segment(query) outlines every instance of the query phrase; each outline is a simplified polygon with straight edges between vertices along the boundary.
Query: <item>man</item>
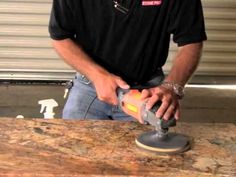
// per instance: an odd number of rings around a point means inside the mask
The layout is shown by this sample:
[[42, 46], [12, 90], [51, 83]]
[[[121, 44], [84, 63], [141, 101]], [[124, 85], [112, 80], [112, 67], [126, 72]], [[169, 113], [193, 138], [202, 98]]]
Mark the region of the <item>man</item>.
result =
[[[147, 109], [149, 109], [158, 101], [162, 101], [160, 108], [156, 111], [156, 116], [168, 120], [173, 114], [177, 120], [180, 116], [180, 109], [179, 100], [183, 95], [183, 88], [197, 67], [201, 55], [202, 43], [206, 38], [201, 0], [122, 0], [118, 1], [106, 0], [54, 0], [51, 15], [49, 27], [50, 34], [53, 41], [53, 45], [56, 50], [68, 64], [74, 68], [77, 72], [72, 88], [63, 112], [63, 117], [67, 119], [72, 118], [80, 119], [84, 118], [99, 119], [107, 119], [132, 120], [118, 108], [117, 91], [118, 88], [127, 89], [137, 88], [141, 89], [142, 99], [147, 101]], [[173, 61], [173, 65], [169, 73], [163, 81], [163, 76], [162, 67], [165, 63], [168, 55], [170, 36], [173, 33], [173, 40], [178, 46], [178, 51]]]

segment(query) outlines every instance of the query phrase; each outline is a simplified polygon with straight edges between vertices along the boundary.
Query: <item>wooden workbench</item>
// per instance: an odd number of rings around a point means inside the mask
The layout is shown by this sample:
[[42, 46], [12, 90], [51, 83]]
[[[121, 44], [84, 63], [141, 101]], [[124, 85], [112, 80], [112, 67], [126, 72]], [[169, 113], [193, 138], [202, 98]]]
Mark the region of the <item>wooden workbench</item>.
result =
[[145, 176], [195, 177], [216, 176], [222, 177], [223, 176], [236, 177], [236, 126], [233, 124], [196, 124], [180, 123], [173, 131], [186, 134], [193, 139], [192, 146], [192, 150], [180, 155], [162, 156], [144, 152], [137, 148], [134, 141], [135, 137], [142, 132], [149, 130], [151, 127], [132, 122], [102, 121], [74, 121], [52, 120], [49, 121], [40, 119], [27, 120], [11, 119], [0, 119], [0, 176], [41, 176], [45, 177], [50, 176]]

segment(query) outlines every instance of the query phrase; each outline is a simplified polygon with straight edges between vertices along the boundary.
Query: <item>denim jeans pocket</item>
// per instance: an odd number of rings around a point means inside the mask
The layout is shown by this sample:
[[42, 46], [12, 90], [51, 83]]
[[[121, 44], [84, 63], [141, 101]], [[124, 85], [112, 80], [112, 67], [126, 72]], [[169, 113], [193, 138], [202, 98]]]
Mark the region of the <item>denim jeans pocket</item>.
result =
[[86, 76], [79, 73], [76, 73], [75, 80], [76, 80], [83, 84], [87, 85], [91, 84], [91, 81], [89, 79], [88, 80]]

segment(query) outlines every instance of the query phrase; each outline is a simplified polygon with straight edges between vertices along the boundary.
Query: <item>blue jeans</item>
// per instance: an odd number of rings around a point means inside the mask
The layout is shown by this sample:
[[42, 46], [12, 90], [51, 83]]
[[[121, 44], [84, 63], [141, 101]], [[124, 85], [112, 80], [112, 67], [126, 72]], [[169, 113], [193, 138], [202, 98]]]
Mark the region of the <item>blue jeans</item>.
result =
[[73, 81], [73, 85], [71, 89], [66, 103], [64, 107], [63, 114], [63, 119], [73, 119], [82, 120], [86, 119], [105, 120], [117, 120], [130, 121], [134, 121], [134, 119], [126, 114], [117, 106], [111, 105], [99, 100], [96, 95], [96, 91], [93, 85], [85, 76], [78, 73], [77, 73], [75, 78]]

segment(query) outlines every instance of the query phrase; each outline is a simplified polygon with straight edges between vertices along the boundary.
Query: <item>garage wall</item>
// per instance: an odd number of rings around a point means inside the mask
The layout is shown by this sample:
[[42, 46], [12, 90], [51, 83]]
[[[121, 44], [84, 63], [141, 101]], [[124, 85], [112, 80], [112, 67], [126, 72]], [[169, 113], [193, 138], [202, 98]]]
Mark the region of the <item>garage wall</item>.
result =
[[[204, 10], [206, 29], [208, 37], [208, 41], [204, 44], [204, 50], [201, 62], [195, 74], [195, 81], [202, 82], [207, 82], [214, 83], [218, 81], [220, 82], [224, 82], [228, 80], [235, 83], [236, 71], [236, 0], [223, 0], [225, 1], [217, 0], [202, 0]], [[176, 48], [172, 42], [171, 52], [169, 58], [169, 62], [166, 68], [168, 70], [170, 67], [170, 63], [171, 59], [174, 55]], [[200, 80], [196, 79], [200, 77]]]
[[[1, 0], [0, 3], [0, 79], [27, 80], [65, 80], [70, 79], [73, 75], [74, 71], [61, 60], [53, 50], [51, 46], [47, 28], [51, 4], [51, 0]], [[204, 8], [204, 12], [206, 21], [206, 27], [208, 35], [208, 40], [205, 45], [202, 61], [195, 75], [196, 77], [201, 76], [200, 80], [195, 79], [195, 82], [204, 82], [204, 78], [213, 78], [215, 79], [209, 81], [214, 83], [216, 77], [225, 78], [234, 78], [236, 75], [236, 0], [202, 0]], [[169, 61], [165, 68], [166, 73], [170, 69], [171, 58], [174, 56], [176, 49], [175, 45], [171, 44], [171, 51], [169, 57]]]
[[47, 29], [51, 4], [51, 0], [1, 0], [0, 3], [0, 78], [5, 79], [16, 79], [53, 80], [68, 79], [71, 75], [72, 70], [58, 58], [57, 54], [53, 51], [48, 34], [48, 27]]

